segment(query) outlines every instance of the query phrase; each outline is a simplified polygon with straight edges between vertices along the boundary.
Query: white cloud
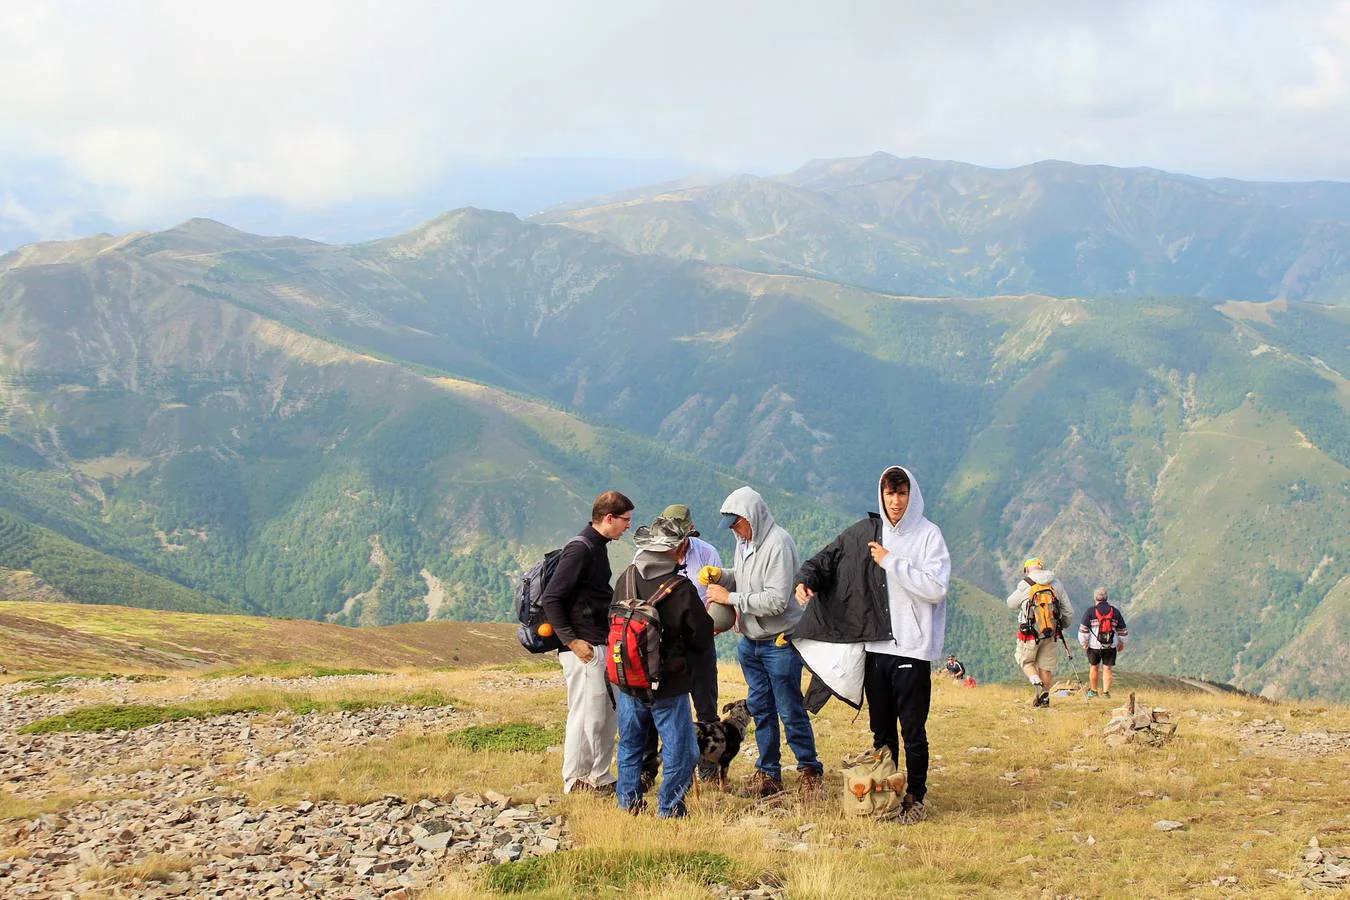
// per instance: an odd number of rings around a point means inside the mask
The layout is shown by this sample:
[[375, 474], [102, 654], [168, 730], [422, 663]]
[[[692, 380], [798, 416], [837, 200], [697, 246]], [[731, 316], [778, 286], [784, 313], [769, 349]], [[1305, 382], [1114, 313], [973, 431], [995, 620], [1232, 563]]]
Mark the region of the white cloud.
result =
[[1063, 0], [871, 0], [867, 2], [552, 0], [510, 2], [207, 0], [34, 0], [0, 6], [0, 163], [43, 159], [91, 188], [106, 214], [124, 221], [211, 200], [258, 196], [300, 206], [412, 193], [456, 160], [568, 155], [650, 156], [724, 168], [783, 169], [816, 157], [886, 151], [1003, 166], [1054, 158], [1247, 177], [1349, 179], [1350, 161], [1338, 149], [1350, 143], [1350, 3], [1313, 0], [1296, 4], [1162, 0], [1086, 3]]

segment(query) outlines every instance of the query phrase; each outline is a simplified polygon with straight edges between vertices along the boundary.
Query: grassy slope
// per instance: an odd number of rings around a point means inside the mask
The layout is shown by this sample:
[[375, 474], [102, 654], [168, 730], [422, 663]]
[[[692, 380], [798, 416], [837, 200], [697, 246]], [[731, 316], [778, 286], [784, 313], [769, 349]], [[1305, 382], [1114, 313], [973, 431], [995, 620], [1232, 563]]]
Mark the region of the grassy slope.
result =
[[[579, 848], [546, 862], [541, 896], [562, 898], [609, 888], [617, 873], [639, 882], [642, 897], [701, 897], [708, 888], [687, 878], [660, 879], [652, 860], [661, 853], [684, 859], [701, 852], [725, 854], [729, 879], [750, 886], [765, 872], [784, 883], [793, 898], [1043, 896], [1163, 896], [1184, 892], [1216, 897], [1251, 891], [1264, 896], [1299, 896], [1298, 887], [1269, 873], [1291, 870], [1314, 834], [1326, 844], [1343, 844], [1350, 807], [1338, 787], [1350, 779], [1350, 754], [1315, 761], [1245, 746], [1239, 732], [1251, 720], [1279, 717], [1292, 733], [1350, 731], [1350, 709], [1343, 706], [1270, 705], [1240, 696], [1169, 692], [1163, 680], [1140, 678], [1143, 701], [1171, 708], [1181, 730], [1166, 749], [1107, 749], [1100, 733], [1111, 704], [1057, 698], [1050, 710], [1032, 713], [1025, 689], [994, 686], [966, 689], [940, 678], [936, 682], [929, 728], [931, 821], [909, 828], [846, 819], [836, 810], [838, 760], [866, 740], [866, 724], [841, 704], [831, 704], [814, 724], [830, 781], [825, 799], [776, 811], [755, 810], [742, 800], [706, 791], [692, 801], [693, 817], [680, 823], [628, 817], [606, 800], [568, 796], [561, 801]], [[188, 615], [54, 604], [0, 604], [4, 644], [41, 626], [66, 630], [66, 658], [106, 669], [130, 646], [209, 654], [214, 661], [321, 658], [329, 665], [392, 667], [425, 664], [469, 636], [481, 647], [491, 635], [510, 641], [503, 628], [426, 623], [356, 631], [314, 623]], [[330, 798], [363, 803], [393, 792], [410, 799], [492, 789], [525, 800], [557, 791], [559, 755], [555, 749], [470, 750], [431, 734], [398, 737], [239, 786], [261, 804]], [[566, 710], [555, 663], [548, 659], [501, 667], [409, 672], [361, 687], [365, 701], [438, 694], [453, 697], [482, 725], [529, 723], [555, 735]], [[448, 869], [428, 897], [484, 896], [485, 874]], [[136, 703], [162, 703], [191, 689], [191, 678], [135, 684], [129, 690]], [[735, 665], [722, 665], [723, 696], [743, 697], [745, 689]], [[56, 810], [94, 798], [64, 793], [42, 808]], [[337, 695], [305, 686], [301, 692], [322, 701], [347, 698], [345, 685]], [[259, 687], [241, 681], [235, 701], [255, 701]], [[1152, 825], [1163, 818], [1184, 823], [1180, 831], [1164, 833]], [[733, 776], [744, 777], [750, 766], [744, 757], [734, 764]], [[36, 814], [21, 802], [4, 816]], [[123, 668], [151, 668], [139, 659], [123, 659]], [[15, 608], [33, 616], [14, 623]]]
[[[1279, 716], [1293, 733], [1350, 730], [1350, 708], [1265, 705], [1250, 698], [1176, 693], [1150, 687], [1142, 700], [1171, 708], [1181, 726], [1177, 739], [1163, 750], [1108, 749], [1100, 733], [1111, 705], [1058, 699], [1049, 711], [1031, 713], [1024, 690], [996, 686], [968, 689], [938, 680], [931, 715], [930, 822], [910, 828], [846, 819], [837, 811], [838, 760], [866, 739], [866, 725], [838, 703], [814, 721], [829, 792], [819, 802], [764, 812], [730, 796], [705, 791], [691, 801], [693, 816], [679, 823], [628, 817], [607, 800], [568, 796], [561, 801], [579, 849], [546, 862], [540, 896], [562, 898], [614, 887], [615, 871], [643, 883], [639, 895], [670, 898], [704, 896], [707, 888], [686, 878], [663, 879], [650, 873], [655, 855], [724, 854], [730, 881], [752, 886], [765, 872], [784, 883], [793, 898], [1044, 896], [1157, 897], [1184, 892], [1216, 897], [1250, 891], [1265, 896], [1300, 896], [1269, 870], [1290, 871], [1314, 834], [1326, 845], [1344, 843], [1346, 802], [1338, 788], [1350, 775], [1347, 754], [1317, 760], [1318, 778], [1308, 779], [1309, 759], [1248, 751], [1238, 732], [1249, 721]], [[471, 750], [448, 743], [442, 733], [400, 737], [239, 786], [261, 805], [327, 799], [366, 803], [391, 792], [410, 799], [492, 789], [525, 801], [557, 791], [558, 749]], [[563, 689], [552, 664], [519, 668], [408, 673], [362, 689], [370, 700], [436, 691], [458, 699], [482, 725], [528, 723], [554, 735], [563, 717]], [[483, 897], [487, 875], [448, 868], [428, 897]], [[138, 702], [161, 702], [184, 687], [172, 680], [133, 687]], [[735, 666], [723, 666], [723, 693], [735, 698], [745, 691]], [[1181, 831], [1163, 833], [1152, 824], [1165, 818], [1183, 823]], [[744, 777], [750, 765], [744, 757], [733, 765], [733, 777]], [[57, 808], [82, 799], [74, 795], [56, 798]], [[241, 703], [257, 690], [241, 684]], [[1210, 885], [1230, 876], [1235, 884]]]
[[359, 629], [301, 620], [163, 612], [112, 606], [16, 602], [0, 602], [0, 659], [12, 673], [166, 671], [287, 661], [329, 666], [385, 667], [471, 665], [524, 661], [529, 656], [517, 645], [511, 625], [443, 621]]
[[[1334, 570], [1350, 505], [1343, 486], [1350, 480], [1350, 471], [1301, 441], [1284, 416], [1246, 404], [1235, 412], [1197, 425], [1185, 434], [1157, 489], [1155, 520], [1166, 524], [1150, 541], [1150, 560], [1126, 609], [1155, 640], [1136, 645], [1143, 666], [1161, 671], [1244, 683], [1270, 657], [1258, 658], [1272, 642], [1278, 647], [1302, 630], [1302, 621], [1316, 606], [1316, 581], [1296, 591], [1278, 573], [1291, 573], [1306, 581], [1328, 555]], [[1323, 612], [1344, 629], [1344, 607]], [[1228, 648], [1235, 644], [1246, 648], [1235, 662]], [[1300, 497], [1316, 492], [1322, 502], [1308, 503]], [[1336, 577], [1323, 574], [1323, 590], [1330, 588]]]

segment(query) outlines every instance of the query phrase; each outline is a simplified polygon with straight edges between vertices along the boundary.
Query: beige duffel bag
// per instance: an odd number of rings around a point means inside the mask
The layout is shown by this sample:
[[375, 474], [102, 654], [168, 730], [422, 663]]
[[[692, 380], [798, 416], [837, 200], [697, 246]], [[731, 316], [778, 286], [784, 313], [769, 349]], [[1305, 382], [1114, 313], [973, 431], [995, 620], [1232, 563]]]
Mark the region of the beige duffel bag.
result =
[[844, 757], [843, 763], [844, 791], [842, 802], [845, 814], [858, 817], [891, 818], [898, 813], [904, 796], [907, 782], [905, 774], [898, 772], [888, 749], [880, 748]]

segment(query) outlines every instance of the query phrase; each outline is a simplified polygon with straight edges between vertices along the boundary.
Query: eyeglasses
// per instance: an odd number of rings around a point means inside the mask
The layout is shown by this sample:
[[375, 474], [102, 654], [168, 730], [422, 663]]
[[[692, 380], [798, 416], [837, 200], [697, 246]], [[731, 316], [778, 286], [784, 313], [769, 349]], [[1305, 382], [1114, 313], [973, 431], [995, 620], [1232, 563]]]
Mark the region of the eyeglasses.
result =
[[624, 522], [631, 525], [632, 517], [632, 513], [621, 516], [614, 516], [611, 514], [613, 518]]

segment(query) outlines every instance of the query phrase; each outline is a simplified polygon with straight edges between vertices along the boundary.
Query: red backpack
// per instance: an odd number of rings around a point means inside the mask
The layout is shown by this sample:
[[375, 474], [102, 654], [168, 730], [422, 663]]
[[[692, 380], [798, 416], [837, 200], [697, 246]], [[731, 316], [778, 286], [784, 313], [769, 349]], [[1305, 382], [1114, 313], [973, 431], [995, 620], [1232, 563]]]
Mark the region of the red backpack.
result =
[[673, 575], [661, 584], [649, 598], [641, 599], [636, 588], [636, 566], [630, 565], [623, 575], [624, 589], [621, 596], [611, 604], [606, 667], [606, 679], [625, 693], [648, 697], [658, 688], [662, 673], [661, 643], [662, 626], [657, 605], [687, 578], [682, 575]]
[[1115, 610], [1110, 606], [1104, 615], [1095, 606], [1093, 611], [1096, 624], [1096, 639], [1103, 649], [1113, 648], [1115, 641], [1115, 630], [1114, 626], [1115, 616]]

